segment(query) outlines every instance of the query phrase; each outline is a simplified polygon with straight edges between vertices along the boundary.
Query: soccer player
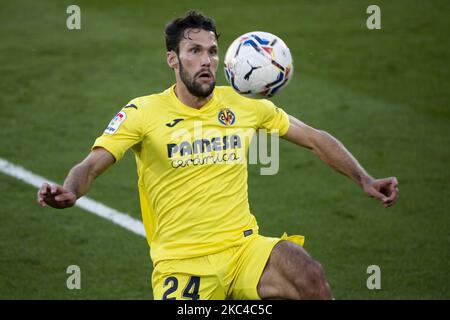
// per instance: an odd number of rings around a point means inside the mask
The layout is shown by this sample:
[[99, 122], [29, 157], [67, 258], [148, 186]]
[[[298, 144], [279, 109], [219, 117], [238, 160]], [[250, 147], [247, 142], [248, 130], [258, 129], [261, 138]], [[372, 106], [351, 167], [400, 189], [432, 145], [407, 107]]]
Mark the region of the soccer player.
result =
[[393, 205], [398, 195], [398, 183], [396, 177], [373, 179], [342, 144], [328, 133], [312, 128], [266, 100], [248, 99], [234, 92], [232, 88], [215, 86], [215, 78], [218, 65], [218, 34], [213, 20], [196, 11], [190, 11], [185, 16], [174, 19], [165, 28], [168, 66], [175, 72], [175, 84], [163, 92], [133, 99], [117, 114], [100, 137], [95, 142], [89, 155], [70, 170], [63, 186], [43, 184], [38, 192], [38, 203], [56, 208], [69, 208], [90, 189], [93, 180], [122, 157], [127, 149], [132, 149], [136, 158], [141, 211], [153, 264], [152, 285], [155, 299], [259, 299], [264, 298], [299, 299], [331, 299], [332, 295], [321, 264], [313, 259], [303, 248], [303, 237], [284, 235], [281, 239], [259, 235], [257, 223], [249, 208], [247, 189], [247, 163], [245, 159], [250, 135], [260, 128], [279, 133], [282, 138], [309, 149], [332, 168], [354, 180], [366, 194], [377, 199], [386, 207]]

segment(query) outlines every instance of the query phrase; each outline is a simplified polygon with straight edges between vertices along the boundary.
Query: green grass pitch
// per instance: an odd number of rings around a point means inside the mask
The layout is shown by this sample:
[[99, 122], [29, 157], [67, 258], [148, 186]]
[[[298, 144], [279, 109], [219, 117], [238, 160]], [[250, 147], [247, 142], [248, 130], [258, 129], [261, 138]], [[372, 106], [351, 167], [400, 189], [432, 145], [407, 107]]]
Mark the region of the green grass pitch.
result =
[[[364, 194], [354, 183], [325, 166], [308, 151], [283, 141], [280, 145], [280, 172], [274, 176], [260, 176], [258, 166], [250, 165], [249, 194], [252, 212], [256, 215], [262, 235], [298, 234], [306, 235], [306, 250], [323, 264], [336, 299], [450, 299], [450, 187], [450, 112], [449, 49], [448, 32], [450, 26], [448, 1], [376, 1], [381, 9], [381, 30], [367, 30], [366, 25], [368, 1], [236, 1], [76, 1], [81, 9], [81, 30], [68, 30], [66, 9], [73, 1], [3, 1], [0, 13], [0, 107], [2, 119], [0, 157], [61, 183], [69, 169], [87, 154], [92, 143], [119, 109], [132, 98], [163, 90], [172, 84], [175, 78], [165, 62], [163, 28], [170, 19], [194, 7], [213, 17], [220, 32], [221, 59], [232, 40], [242, 33], [259, 29], [279, 35], [290, 46], [295, 66], [294, 76], [288, 87], [273, 99], [276, 104], [310, 125], [328, 131], [342, 141], [374, 177], [398, 176], [400, 184], [400, 199], [394, 207], [387, 210]], [[78, 208], [61, 211], [39, 207], [35, 202], [36, 189], [0, 173], [0, 299], [151, 299], [151, 267], [146, 240]], [[134, 160], [130, 152], [124, 159], [96, 181], [88, 196], [140, 219]], [[81, 290], [68, 290], [66, 268], [73, 263], [81, 267]], [[369, 290], [366, 286], [368, 265], [380, 265], [382, 290]], [[225, 84], [221, 63], [218, 73], [218, 84]]]

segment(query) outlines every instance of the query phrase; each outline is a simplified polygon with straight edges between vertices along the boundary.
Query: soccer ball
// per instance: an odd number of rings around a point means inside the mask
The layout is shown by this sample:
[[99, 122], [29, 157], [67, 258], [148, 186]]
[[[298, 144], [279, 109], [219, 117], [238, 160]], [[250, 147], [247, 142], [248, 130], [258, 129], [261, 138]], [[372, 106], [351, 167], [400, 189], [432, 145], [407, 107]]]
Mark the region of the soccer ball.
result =
[[245, 96], [258, 97], [271, 97], [285, 87], [292, 77], [293, 69], [293, 63], [289, 48], [279, 37], [267, 32], [256, 31], [247, 33], [238, 37], [229, 47], [226, 53], [224, 62], [225, 76], [232, 87], [239, 93]]

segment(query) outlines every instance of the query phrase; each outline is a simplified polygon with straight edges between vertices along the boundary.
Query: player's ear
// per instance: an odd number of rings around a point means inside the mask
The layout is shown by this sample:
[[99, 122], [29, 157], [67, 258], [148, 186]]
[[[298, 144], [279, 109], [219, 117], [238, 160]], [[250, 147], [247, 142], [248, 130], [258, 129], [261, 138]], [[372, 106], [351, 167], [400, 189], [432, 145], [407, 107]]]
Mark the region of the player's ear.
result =
[[175, 51], [171, 50], [172, 51], [168, 51], [166, 54], [167, 63], [171, 69], [177, 69], [178, 67], [178, 56]]

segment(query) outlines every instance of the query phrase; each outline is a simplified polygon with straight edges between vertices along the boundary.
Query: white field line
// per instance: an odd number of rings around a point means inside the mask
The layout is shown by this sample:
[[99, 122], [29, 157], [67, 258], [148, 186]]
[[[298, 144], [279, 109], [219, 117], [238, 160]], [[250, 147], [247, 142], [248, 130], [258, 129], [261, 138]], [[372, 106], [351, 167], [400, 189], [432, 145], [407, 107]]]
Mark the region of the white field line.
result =
[[[110, 221], [134, 233], [145, 237], [145, 230], [142, 222], [116, 210], [85, 196], [77, 200], [76, 205], [77, 206], [85, 210]], [[56, 184], [56, 183], [33, 173], [19, 166], [13, 164], [0, 157], [0, 172], [20, 180], [39, 189], [43, 182], [51, 184]]]

